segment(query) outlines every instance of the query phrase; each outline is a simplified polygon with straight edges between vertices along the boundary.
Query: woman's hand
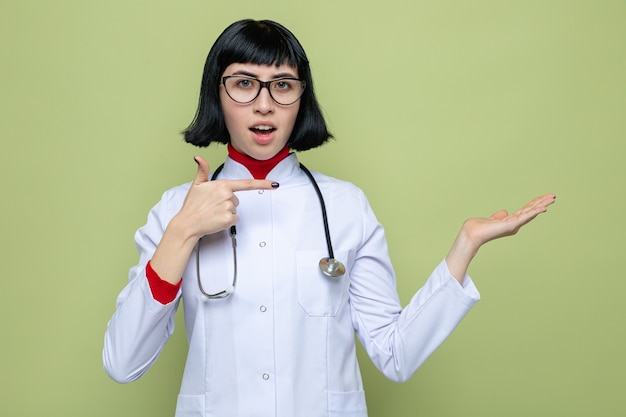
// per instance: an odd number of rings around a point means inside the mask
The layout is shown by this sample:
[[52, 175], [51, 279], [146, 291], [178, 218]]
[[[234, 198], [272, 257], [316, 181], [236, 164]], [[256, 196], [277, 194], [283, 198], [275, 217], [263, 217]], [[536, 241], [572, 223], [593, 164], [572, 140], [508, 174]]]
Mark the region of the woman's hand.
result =
[[486, 218], [471, 218], [465, 221], [450, 251], [446, 257], [446, 262], [451, 273], [461, 283], [471, 261], [481, 246], [490, 241], [501, 237], [515, 235], [520, 228], [532, 220], [538, 215], [546, 211], [548, 206], [554, 203], [556, 196], [552, 194], [547, 194], [534, 199], [520, 209], [511, 214], [504, 210], [499, 211]]
[[152, 267], [160, 278], [174, 284], [180, 280], [186, 264], [193, 248], [199, 239], [203, 236], [224, 230], [236, 224], [239, 219], [236, 211], [239, 201], [234, 192], [246, 190], [274, 189], [278, 187], [278, 183], [268, 180], [222, 180], [210, 181], [208, 177], [210, 171], [207, 162], [196, 155], [195, 160], [198, 165], [198, 170], [195, 178], [190, 187], [181, 209], [170, 221], [159, 244], [150, 262]]
[[278, 184], [269, 180], [221, 180], [209, 181], [208, 176], [210, 171], [207, 162], [196, 155], [195, 160], [198, 165], [197, 175], [192, 183], [181, 209], [176, 217], [176, 221], [180, 223], [190, 238], [196, 241], [203, 236], [211, 234], [227, 229], [237, 223], [239, 219], [236, 209], [239, 204], [239, 200], [235, 194], [236, 191], [270, 189], [277, 188]]

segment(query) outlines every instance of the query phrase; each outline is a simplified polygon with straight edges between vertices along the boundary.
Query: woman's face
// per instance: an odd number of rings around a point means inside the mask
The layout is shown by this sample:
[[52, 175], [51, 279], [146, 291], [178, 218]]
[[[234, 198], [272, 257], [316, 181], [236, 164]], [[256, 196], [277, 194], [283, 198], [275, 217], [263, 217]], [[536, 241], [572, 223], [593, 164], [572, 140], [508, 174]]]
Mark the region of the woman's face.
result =
[[[300, 105], [300, 99], [289, 105], [280, 105], [272, 99], [267, 88], [262, 88], [257, 98], [248, 104], [240, 104], [231, 99], [226, 92], [224, 85], [220, 83], [220, 101], [225, 119], [225, 123], [230, 135], [230, 144], [239, 152], [259, 160], [266, 160], [271, 158], [284, 148], [292, 132]], [[254, 77], [262, 81], [267, 81], [283, 77], [299, 78], [297, 68], [286, 65], [262, 65], [247, 63], [233, 63], [226, 68], [222, 76], [243, 75]]]

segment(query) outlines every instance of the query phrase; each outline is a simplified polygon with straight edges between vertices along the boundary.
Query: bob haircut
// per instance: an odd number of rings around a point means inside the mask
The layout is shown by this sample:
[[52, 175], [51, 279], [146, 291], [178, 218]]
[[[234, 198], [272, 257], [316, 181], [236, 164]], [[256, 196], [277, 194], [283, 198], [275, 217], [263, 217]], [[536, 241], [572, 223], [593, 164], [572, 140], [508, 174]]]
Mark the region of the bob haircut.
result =
[[300, 43], [290, 31], [278, 23], [268, 20], [258, 21], [247, 19], [233, 23], [217, 38], [206, 59], [202, 81], [198, 108], [194, 120], [187, 129], [183, 131], [185, 141], [199, 147], [205, 147], [214, 142], [226, 144], [230, 142], [230, 136], [225, 124], [219, 96], [221, 78], [226, 68], [233, 63], [250, 63], [262, 65], [280, 65], [285, 64], [297, 68], [299, 78], [305, 81], [306, 86], [300, 100], [300, 106], [293, 130], [286, 146], [294, 150], [303, 151], [320, 146], [333, 136], [328, 130], [323, 116], [314, 94], [312, 78], [308, 59]]

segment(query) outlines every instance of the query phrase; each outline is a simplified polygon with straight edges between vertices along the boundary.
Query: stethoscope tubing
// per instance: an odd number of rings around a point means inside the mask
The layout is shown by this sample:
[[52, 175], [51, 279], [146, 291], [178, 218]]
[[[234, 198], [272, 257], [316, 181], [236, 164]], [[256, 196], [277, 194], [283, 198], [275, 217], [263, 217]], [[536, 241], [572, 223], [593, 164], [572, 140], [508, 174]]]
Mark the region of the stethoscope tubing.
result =
[[318, 196], [321, 208], [326, 241], [330, 260], [331, 259], [334, 259], [334, 254], [330, 235], [329, 224], [325, 205], [325, 201], [318, 185], [311, 172], [300, 162], [300, 167], [304, 173], [308, 176]]
[[[338, 278], [345, 274], [345, 268], [343, 264], [334, 258], [334, 253], [330, 234], [328, 218], [324, 198], [317, 182], [311, 172], [300, 162], [300, 167], [309, 179], [317, 194], [320, 205], [328, 253], [329, 257], [320, 259], [319, 266], [324, 275], [331, 278]], [[234, 292], [237, 276], [236, 243], [236, 225], [230, 226], [230, 233], [233, 247], [234, 265], [234, 276], [232, 285], [225, 290], [218, 293], [212, 294], [205, 292], [200, 279], [200, 269], [199, 258], [200, 242], [197, 243], [196, 264], [198, 285], [201, 293], [208, 299], [216, 299], [228, 297]], [[222, 163], [214, 172], [211, 177], [211, 181], [215, 180], [224, 167]]]

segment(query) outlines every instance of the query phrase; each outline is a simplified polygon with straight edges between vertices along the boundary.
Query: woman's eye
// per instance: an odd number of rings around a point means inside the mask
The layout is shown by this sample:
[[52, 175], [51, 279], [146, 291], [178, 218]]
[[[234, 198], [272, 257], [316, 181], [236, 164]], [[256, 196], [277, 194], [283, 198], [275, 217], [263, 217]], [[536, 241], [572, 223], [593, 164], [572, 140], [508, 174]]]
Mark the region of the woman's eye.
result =
[[284, 90], [289, 89], [291, 88], [291, 84], [287, 81], [277, 81], [275, 85], [277, 89]]
[[237, 84], [238, 87], [245, 88], [250, 88], [252, 85], [252, 81], [250, 80], [245, 79], [241, 79]]

